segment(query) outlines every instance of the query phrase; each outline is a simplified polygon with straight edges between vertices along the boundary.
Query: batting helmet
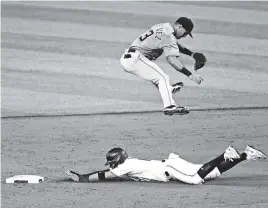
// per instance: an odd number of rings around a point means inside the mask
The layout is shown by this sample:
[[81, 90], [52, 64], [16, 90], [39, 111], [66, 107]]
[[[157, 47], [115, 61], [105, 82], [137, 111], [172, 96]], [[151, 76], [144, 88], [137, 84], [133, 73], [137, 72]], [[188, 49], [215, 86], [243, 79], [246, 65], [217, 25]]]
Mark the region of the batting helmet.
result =
[[124, 149], [120, 148], [115, 148], [111, 149], [106, 155], [106, 159], [108, 161], [104, 164], [106, 165], [110, 165], [111, 168], [115, 168], [116, 167], [120, 164], [124, 163], [127, 158], [128, 158], [128, 154], [127, 153]]

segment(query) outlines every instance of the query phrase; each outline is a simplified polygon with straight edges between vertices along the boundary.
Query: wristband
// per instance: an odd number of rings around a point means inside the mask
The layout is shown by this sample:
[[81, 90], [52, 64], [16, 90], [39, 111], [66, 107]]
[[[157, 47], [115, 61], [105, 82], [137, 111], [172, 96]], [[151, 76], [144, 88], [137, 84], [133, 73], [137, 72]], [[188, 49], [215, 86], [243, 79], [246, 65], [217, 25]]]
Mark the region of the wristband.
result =
[[189, 70], [184, 67], [180, 70], [180, 72], [189, 77], [189, 76], [193, 74], [189, 71]]
[[189, 56], [193, 56], [194, 53], [185, 47], [183, 47], [179, 44], [177, 44], [180, 51], [180, 52]]
[[105, 180], [105, 171], [99, 171], [98, 173], [98, 177], [100, 181]]

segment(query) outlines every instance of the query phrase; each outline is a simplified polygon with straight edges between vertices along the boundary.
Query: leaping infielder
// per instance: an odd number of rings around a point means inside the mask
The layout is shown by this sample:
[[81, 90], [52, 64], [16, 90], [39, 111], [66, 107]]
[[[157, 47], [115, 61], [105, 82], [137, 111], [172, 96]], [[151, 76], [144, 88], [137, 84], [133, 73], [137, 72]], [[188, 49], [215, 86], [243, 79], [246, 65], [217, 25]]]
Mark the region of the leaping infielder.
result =
[[162, 71], [152, 60], [156, 60], [164, 52], [167, 62], [178, 71], [185, 75], [198, 84], [199, 84], [203, 81], [202, 77], [189, 71], [183, 64], [180, 59], [180, 53], [188, 55], [195, 59], [195, 64], [194, 69], [197, 70], [201, 68], [205, 65], [207, 60], [205, 56], [201, 53], [191, 51], [177, 42], [178, 39], [186, 37], [188, 35], [192, 37], [191, 33], [194, 26], [192, 21], [185, 17], [180, 17], [174, 24], [167, 23], [163, 23], [152, 26], [151, 28], [139, 36], [130, 46], [121, 57], [120, 62], [126, 72], [128, 72], [138, 76], [145, 80], [151, 81], [159, 90], [164, 106], [164, 114], [168, 115], [179, 114], [183, 115], [189, 113], [188, 109], [182, 106], [178, 107], [173, 99], [172, 94], [177, 92], [183, 87], [183, 83], [179, 82], [173, 85], [170, 84], [169, 76]]
[[107, 161], [105, 165], [110, 165], [109, 169], [94, 172], [86, 174], [81, 174], [74, 171], [68, 170], [65, 172], [74, 182], [92, 182], [113, 180], [117, 179], [121, 180], [128, 179], [126, 180], [145, 181], [155, 181], [166, 182], [174, 180], [183, 182], [189, 184], [201, 184], [208, 179], [214, 179], [218, 177], [223, 173], [232, 168], [240, 162], [259, 159], [265, 159], [267, 155], [251, 146], [246, 147], [243, 153], [239, 154], [234, 148], [229, 146], [221, 155], [210, 161], [204, 164], [194, 164], [183, 159], [178, 155], [171, 153], [167, 159], [161, 161], [159, 160], [142, 160], [129, 157], [126, 151], [121, 148], [112, 148], [106, 155], [106, 159]]

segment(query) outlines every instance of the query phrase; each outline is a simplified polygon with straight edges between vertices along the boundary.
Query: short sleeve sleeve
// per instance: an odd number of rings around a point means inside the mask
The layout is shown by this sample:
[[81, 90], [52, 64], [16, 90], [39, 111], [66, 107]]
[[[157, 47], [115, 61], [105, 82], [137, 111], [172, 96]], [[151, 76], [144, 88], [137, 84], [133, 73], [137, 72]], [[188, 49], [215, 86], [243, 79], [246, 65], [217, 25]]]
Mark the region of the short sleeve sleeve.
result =
[[173, 34], [169, 34], [171, 35], [164, 35], [162, 41], [162, 46], [166, 57], [167, 56], [180, 56], [180, 52], [177, 44], [176, 39]]

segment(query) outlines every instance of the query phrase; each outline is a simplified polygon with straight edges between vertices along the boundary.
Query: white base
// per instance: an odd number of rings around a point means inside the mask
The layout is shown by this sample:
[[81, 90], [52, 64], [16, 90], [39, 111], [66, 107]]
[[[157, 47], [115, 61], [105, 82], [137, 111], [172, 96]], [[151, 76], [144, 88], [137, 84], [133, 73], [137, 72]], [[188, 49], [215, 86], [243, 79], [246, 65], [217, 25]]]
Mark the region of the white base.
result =
[[28, 183], [35, 184], [40, 183], [44, 181], [44, 177], [39, 176], [35, 175], [17, 175], [6, 179], [6, 183]]

